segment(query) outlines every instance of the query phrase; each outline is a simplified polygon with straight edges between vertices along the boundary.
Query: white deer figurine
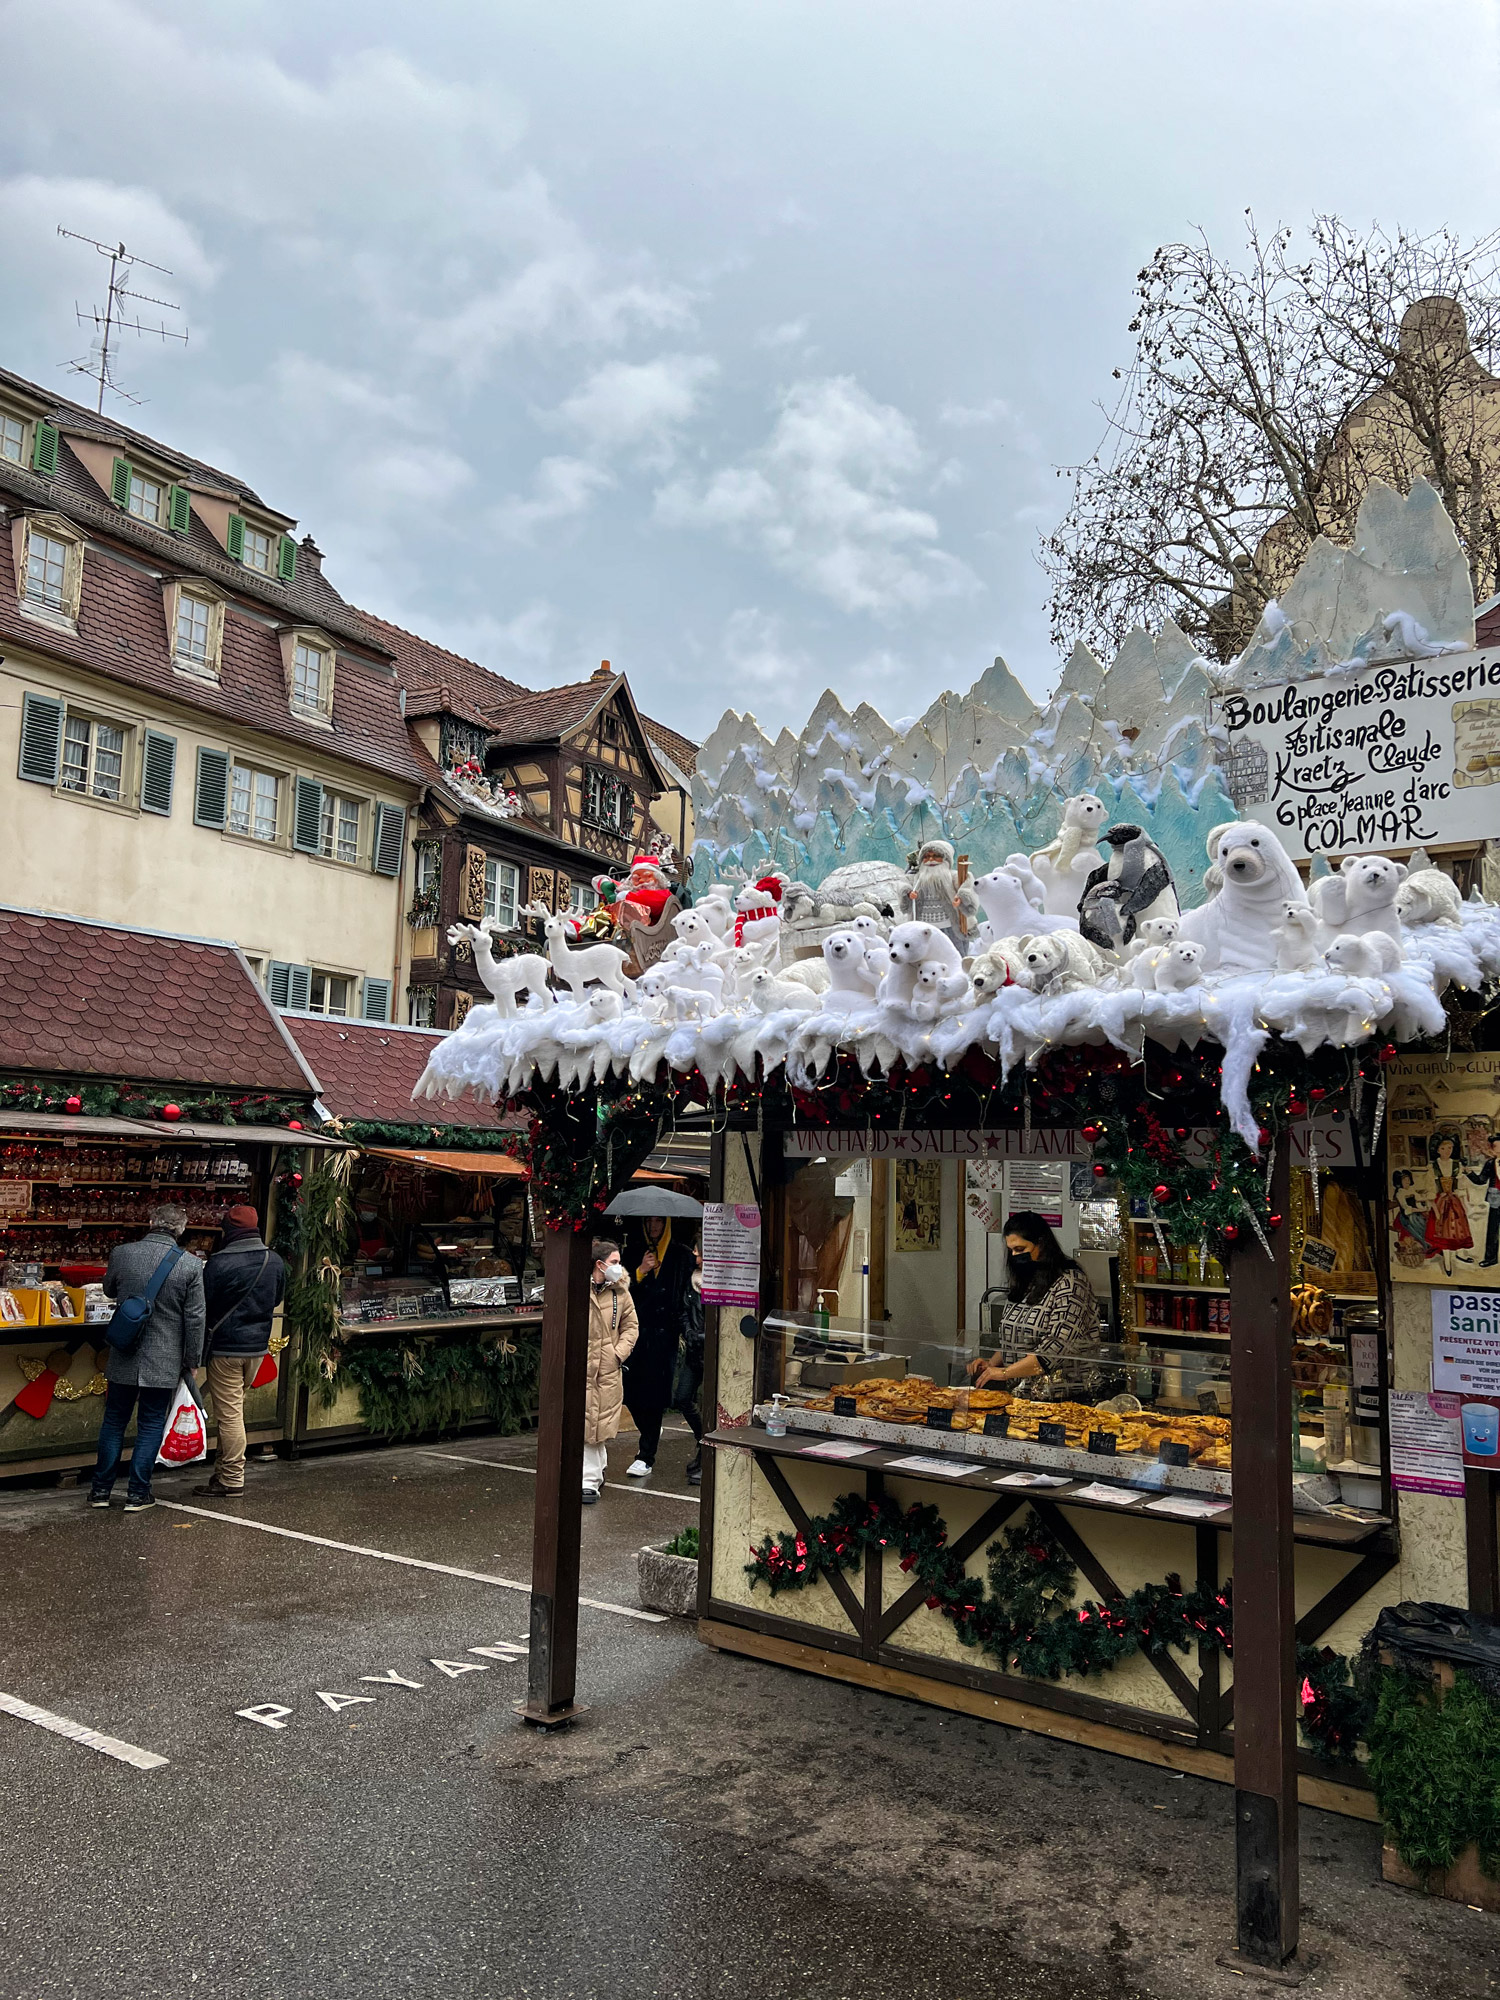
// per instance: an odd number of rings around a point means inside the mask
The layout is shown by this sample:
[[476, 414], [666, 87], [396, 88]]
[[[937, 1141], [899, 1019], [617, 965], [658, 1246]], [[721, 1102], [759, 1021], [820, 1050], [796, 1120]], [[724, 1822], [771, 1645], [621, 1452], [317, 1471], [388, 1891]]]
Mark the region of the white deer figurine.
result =
[[616, 946], [601, 942], [585, 947], [571, 948], [568, 943], [569, 926], [567, 918], [548, 911], [543, 904], [532, 904], [524, 907], [519, 914], [540, 919], [543, 923], [551, 966], [559, 982], [569, 988], [575, 1000], [582, 999], [586, 986], [596, 981], [624, 998], [627, 990], [624, 969], [630, 954]]
[[446, 938], [450, 944], [468, 943], [472, 949], [480, 977], [494, 999], [498, 1015], [508, 1019], [518, 1017], [517, 995], [523, 990], [526, 994], [526, 1012], [554, 1004], [555, 997], [548, 983], [549, 961], [538, 954], [520, 954], [497, 961], [491, 947], [491, 919], [481, 924], [456, 923], [449, 928]]

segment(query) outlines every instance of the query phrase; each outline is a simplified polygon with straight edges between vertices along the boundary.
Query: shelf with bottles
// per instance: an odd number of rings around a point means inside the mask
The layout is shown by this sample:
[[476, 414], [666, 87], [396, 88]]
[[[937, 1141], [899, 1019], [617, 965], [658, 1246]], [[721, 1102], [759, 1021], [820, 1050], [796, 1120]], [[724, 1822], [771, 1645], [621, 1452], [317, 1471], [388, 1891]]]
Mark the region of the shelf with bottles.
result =
[[50, 1137], [46, 1139], [17, 1138], [0, 1143], [0, 1185], [19, 1181], [39, 1185], [128, 1186], [159, 1189], [209, 1188], [222, 1192], [249, 1188], [256, 1176], [251, 1163], [221, 1146], [209, 1151], [153, 1140], [81, 1145]]

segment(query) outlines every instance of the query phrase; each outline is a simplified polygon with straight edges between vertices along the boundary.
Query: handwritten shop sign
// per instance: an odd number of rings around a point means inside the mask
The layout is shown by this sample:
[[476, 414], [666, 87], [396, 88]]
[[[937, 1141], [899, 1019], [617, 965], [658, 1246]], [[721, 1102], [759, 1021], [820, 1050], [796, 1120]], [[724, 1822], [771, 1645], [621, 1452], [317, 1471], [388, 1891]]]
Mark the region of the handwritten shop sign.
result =
[[1217, 706], [1227, 740], [1225, 776], [1238, 810], [1275, 828], [1290, 855], [1304, 858], [1493, 837], [1500, 806], [1500, 654], [1468, 653], [1424, 661], [1372, 666], [1348, 676], [1324, 676], [1269, 689], [1227, 694]]

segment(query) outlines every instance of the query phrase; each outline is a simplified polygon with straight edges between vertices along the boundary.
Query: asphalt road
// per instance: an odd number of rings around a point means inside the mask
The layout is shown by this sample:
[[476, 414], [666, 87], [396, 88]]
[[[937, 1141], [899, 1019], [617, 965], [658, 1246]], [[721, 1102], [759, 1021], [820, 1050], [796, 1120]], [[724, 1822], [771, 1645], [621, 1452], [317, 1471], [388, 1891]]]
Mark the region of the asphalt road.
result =
[[[0, 1493], [0, 1692], [169, 1760], [144, 1770], [0, 1712], [5, 1881], [0, 1897], [0, 1995], [5, 2000], [193, 1995], [522, 2000], [781, 2000], [1032, 2000], [1218, 2000], [1248, 1983], [1216, 1962], [1231, 1926], [1232, 1826], [1227, 1789], [704, 1649], [688, 1625], [635, 1619], [635, 1549], [696, 1518], [684, 1435], [670, 1435], [648, 1492], [623, 1479], [630, 1439], [615, 1445], [606, 1500], [584, 1514], [583, 1591], [604, 1607], [581, 1612], [579, 1687], [591, 1714], [572, 1731], [540, 1736], [515, 1720], [525, 1663], [471, 1651], [525, 1640], [524, 1592], [229, 1524], [227, 1516], [524, 1583], [530, 1555], [532, 1441], [481, 1439], [252, 1467], [247, 1499], [233, 1507], [192, 1495], [193, 1474], [162, 1477], [158, 1496], [213, 1513], [90, 1514], [81, 1489]], [[1333, 2000], [1471, 2000], [1500, 1992], [1500, 1920], [1379, 1887], [1376, 1829], [1309, 1811], [1303, 1816], [1304, 1942], [1323, 1961], [1302, 1991]], [[270, 1703], [274, 1730], [236, 1713]]]

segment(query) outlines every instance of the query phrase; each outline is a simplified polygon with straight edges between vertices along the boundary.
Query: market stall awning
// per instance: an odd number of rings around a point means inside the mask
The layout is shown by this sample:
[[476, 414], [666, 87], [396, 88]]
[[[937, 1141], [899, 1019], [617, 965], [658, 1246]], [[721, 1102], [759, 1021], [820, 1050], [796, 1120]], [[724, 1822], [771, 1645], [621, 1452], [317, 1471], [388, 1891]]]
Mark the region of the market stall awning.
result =
[[528, 1170], [521, 1162], [507, 1154], [496, 1151], [453, 1151], [369, 1146], [363, 1149], [373, 1157], [391, 1159], [440, 1171], [503, 1177], [527, 1177]]
[[[67, 1134], [74, 1137], [127, 1136], [136, 1140], [148, 1135], [167, 1145], [185, 1140], [282, 1145], [290, 1148], [349, 1149], [351, 1142], [309, 1129], [294, 1131], [283, 1125], [202, 1123], [185, 1120], [175, 1122], [143, 1120], [116, 1116], [72, 1115], [36, 1112], [0, 1112], [0, 1131], [22, 1131], [40, 1135]], [[314, 1115], [310, 1109], [306, 1115], [310, 1122]]]

